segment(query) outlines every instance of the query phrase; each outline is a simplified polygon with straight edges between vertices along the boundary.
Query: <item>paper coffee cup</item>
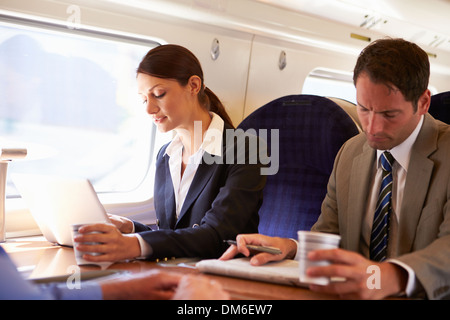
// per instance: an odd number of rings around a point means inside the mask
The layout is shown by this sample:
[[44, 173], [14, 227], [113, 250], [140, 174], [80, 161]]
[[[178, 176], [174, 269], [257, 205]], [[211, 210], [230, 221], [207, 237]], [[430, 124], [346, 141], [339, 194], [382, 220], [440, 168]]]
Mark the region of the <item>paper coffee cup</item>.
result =
[[323, 285], [327, 285], [330, 281], [328, 277], [310, 277], [306, 275], [306, 270], [312, 266], [325, 266], [330, 264], [328, 260], [314, 261], [310, 261], [307, 257], [309, 252], [316, 250], [333, 249], [338, 248], [341, 237], [338, 235], [325, 233], [305, 231], [298, 231], [298, 238], [299, 244], [298, 248], [299, 274], [299, 280], [304, 283]]
[[[100, 265], [100, 264], [88, 261], [83, 258], [83, 255], [85, 254], [94, 255], [92, 256], [102, 255], [102, 253], [87, 252], [83, 252], [79, 251], [76, 247], [77, 243], [73, 240], [74, 245], [73, 247], [76, 261], [78, 265]], [[72, 225], [72, 239], [79, 235], [78, 230], [83, 226], [87, 225], [88, 224], [76, 224]], [[82, 244], [93, 245], [100, 244], [102, 243], [92, 242], [86, 242]], [[94, 233], [100, 233], [98, 232], [91, 232]]]

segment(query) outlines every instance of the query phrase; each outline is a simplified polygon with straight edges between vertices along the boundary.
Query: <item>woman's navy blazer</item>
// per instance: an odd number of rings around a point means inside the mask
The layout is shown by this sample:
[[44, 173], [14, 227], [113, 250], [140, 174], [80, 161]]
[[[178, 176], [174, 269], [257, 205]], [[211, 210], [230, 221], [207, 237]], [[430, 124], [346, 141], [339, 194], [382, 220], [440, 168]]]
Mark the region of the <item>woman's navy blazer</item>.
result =
[[[158, 230], [153, 231], [147, 226], [135, 222], [135, 230], [151, 245], [153, 252], [148, 258], [155, 259], [181, 257], [216, 258], [220, 256], [228, 246], [222, 240], [235, 239], [238, 234], [245, 233], [257, 233], [259, 220], [258, 211], [262, 204], [263, 190], [267, 177], [261, 174], [262, 165], [259, 157], [250, 146], [257, 144], [259, 140], [256, 136], [248, 134], [239, 129], [235, 130], [225, 124], [223, 135], [223, 142], [222, 157], [215, 156], [205, 153], [195, 175], [178, 218], [176, 218], [174, 190], [168, 163], [169, 156], [164, 152], [169, 144], [164, 145], [157, 155], [154, 200], [156, 214], [158, 221]], [[254, 153], [249, 155], [249, 149]]]

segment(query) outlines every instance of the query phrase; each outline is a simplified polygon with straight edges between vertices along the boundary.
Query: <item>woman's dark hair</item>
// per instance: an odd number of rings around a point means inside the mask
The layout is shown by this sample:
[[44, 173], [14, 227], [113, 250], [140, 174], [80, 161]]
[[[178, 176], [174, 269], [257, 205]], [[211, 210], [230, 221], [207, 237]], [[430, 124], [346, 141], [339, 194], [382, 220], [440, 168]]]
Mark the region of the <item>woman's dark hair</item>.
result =
[[430, 66], [427, 53], [415, 44], [402, 39], [381, 39], [375, 41], [369, 45], [361, 52], [354, 69], [353, 80], [355, 85], [358, 78], [361, 73], [366, 73], [370, 78], [372, 82], [384, 84], [391, 88], [394, 86], [399, 89], [405, 98], [405, 100], [413, 103], [414, 111], [417, 111], [417, 104], [419, 99], [428, 87], [430, 72]]
[[154, 48], [148, 52], [139, 65], [137, 72], [160, 78], [177, 80], [181, 86], [186, 86], [190, 78], [195, 75], [201, 79], [201, 88], [198, 95], [199, 103], [208, 111], [216, 112], [225, 122], [234, 128], [232, 122], [219, 98], [208, 88], [204, 84], [203, 72], [199, 61], [191, 51], [179, 45], [168, 44], [159, 46]]

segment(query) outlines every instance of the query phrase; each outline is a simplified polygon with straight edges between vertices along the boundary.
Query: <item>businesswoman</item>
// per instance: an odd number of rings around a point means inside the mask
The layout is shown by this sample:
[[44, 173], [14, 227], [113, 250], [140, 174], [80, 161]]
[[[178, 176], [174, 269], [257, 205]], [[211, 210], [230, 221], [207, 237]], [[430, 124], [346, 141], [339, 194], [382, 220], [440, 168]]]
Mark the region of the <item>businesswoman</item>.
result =
[[[197, 58], [186, 48], [175, 45], [162, 45], [149, 51], [140, 64], [137, 71], [138, 91], [148, 112], [161, 132], [175, 131], [175, 135], [172, 141], [161, 148], [157, 156], [154, 195], [154, 201], [159, 229], [152, 231], [146, 226], [121, 217], [110, 216], [114, 225], [102, 224], [87, 226], [78, 231], [83, 234], [75, 240], [80, 251], [104, 253], [96, 256], [86, 254], [85, 258], [93, 262], [112, 261], [140, 257], [151, 259], [169, 257], [189, 257], [210, 258], [219, 257], [227, 247], [223, 240], [236, 238], [237, 233], [258, 232], [258, 211], [262, 203], [262, 191], [265, 184], [265, 176], [261, 174], [261, 165], [259, 158], [250, 160], [247, 146], [255, 142], [256, 137], [235, 131], [223, 105], [214, 93], [205, 86], [201, 66]], [[82, 242], [100, 242], [100, 245], [87, 245]], [[87, 234], [98, 230], [102, 234]]]

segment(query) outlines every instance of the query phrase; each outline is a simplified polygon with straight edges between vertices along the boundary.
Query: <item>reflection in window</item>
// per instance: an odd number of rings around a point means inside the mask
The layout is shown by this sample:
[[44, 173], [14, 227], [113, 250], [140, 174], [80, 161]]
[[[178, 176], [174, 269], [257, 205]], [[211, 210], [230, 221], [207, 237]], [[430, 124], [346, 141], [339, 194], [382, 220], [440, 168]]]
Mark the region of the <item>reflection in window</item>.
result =
[[[80, 176], [90, 179], [97, 191], [128, 191], [138, 186], [147, 172], [150, 152], [154, 131], [150, 120], [138, 100], [135, 71], [141, 58], [157, 43], [134, 43], [66, 32], [61, 30], [13, 25], [0, 22], [0, 146], [26, 147], [34, 160], [11, 162], [9, 172]], [[9, 181], [6, 194], [13, 197], [17, 192]]]

